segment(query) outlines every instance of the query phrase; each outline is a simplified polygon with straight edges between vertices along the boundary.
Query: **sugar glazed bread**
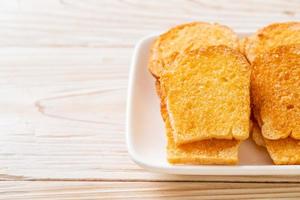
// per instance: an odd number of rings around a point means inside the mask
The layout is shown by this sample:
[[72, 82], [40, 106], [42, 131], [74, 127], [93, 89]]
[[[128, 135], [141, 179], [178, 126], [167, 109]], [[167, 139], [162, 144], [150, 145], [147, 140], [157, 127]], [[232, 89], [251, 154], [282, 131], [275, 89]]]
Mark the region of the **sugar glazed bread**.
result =
[[[231, 58], [228, 63], [232, 62], [241, 67], [236, 74], [233, 72], [234, 81], [228, 76], [222, 72], [224, 65], [219, 66], [220, 70], [214, 77], [219, 79], [213, 80], [212, 76], [208, 82], [221, 81], [228, 82], [228, 85], [240, 78], [240, 70], [244, 72], [242, 77], [248, 76], [246, 83], [239, 86], [248, 88], [248, 94], [243, 93], [241, 96], [248, 106], [242, 116], [248, 115], [247, 123], [243, 123], [237, 126], [236, 136], [240, 139], [244, 139], [248, 137], [249, 123], [249, 83], [250, 77], [249, 67], [243, 56], [233, 49], [239, 49], [238, 37], [227, 27], [216, 24], [211, 24], [198, 22], [177, 26], [159, 37], [154, 43], [151, 50], [151, 54], [149, 62], [149, 70], [156, 79], [156, 89], [161, 101], [161, 113], [165, 123], [168, 143], [167, 148], [167, 157], [169, 162], [175, 164], [236, 164], [238, 161], [238, 149], [241, 142], [235, 139], [233, 134], [229, 133], [232, 130], [222, 130], [219, 135], [210, 135], [215, 127], [210, 124], [204, 125], [211, 128], [210, 132], [192, 135], [197, 132], [192, 128], [194, 132], [186, 137], [182, 134], [178, 136], [182, 130], [189, 131], [188, 125], [176, 126], [174, 121], [178, 124], [193, 124], [199, 128], [203, 126], [203, 123], [197, 124], [197, 120], [191, 123], [186, 119], [182, 121], [178, 118], [174, 120], [182, 110], [177, 114], [176, 105], [181, 102], [185, 104], [177, 106], [189, 107], [188, 104], [198, 104], [196, 99], [201, 87], [197, 87], [198, 81], [195, 81], [194, 86], [190, 87], [183, 83], [181, 91], [181, 85], [171, 86], [178, 81], [185, 82], [185, 74], [194, 73], [193, 68], [201, 67], [197, 59], [201, 55], [206, 55], [207, 59], [206, 64], [210, 63], [209, 59], [212, 59], [212, 63], [217, 60], [212, 57], [224, 53]], [[187, 64], [186, 68], [182, 65], [184, 60], [193, 60], [194, 64]], [[190, 106], [190, 112], [199, 112], [202, 116], [200, 107], [194, 109]], [[176, 93], [174, 90], [179, 89], [179, 93], [180, 101], [176, 101]], [[195, 80], [201, 77], [201, 69], [197, 75], [191, 78]], [[185, 96], [188, 91], [193, 92], [196, 96]], [[236, 66], [231, 69], [224, 68], [230, 71], [236, 70]], [[227, 138], [225, 139], [212, 139], [214, 138]], [[222, 129], [222, 124], [217, 129]], [[219, 77], [218, 74], [225, 75]], [[211, 104], [214, 101], [212, 97]], [[186, 99], [187, 105], [183, 99]], [[228, 129], [225, 125], [223, 128]], [[196, 113], [195, 118], [198, 117]]]
[[251, 78], [252, 82], [251, 90], [254, 115], [261, 129], [257, 127], [258, 128], [253, 129], [253, 138], [256, 143], [260, 143], [258, 138], [262, 138], [265, 146], [274, 163], [277, 164], [300, 164], [300, 142], [299, 138], [300, 100], [300, 92], [299, 88], [300, 82], [300, 44], [280, 46], [271, 50], [270, 51], [259, 56], [255, 59]]
[[250, 104], [250, 97], [249, 93], [250, 87], [250, 67], [244, 56], [237, 51], [225, 46], [212, 46], [205, 49], [185, 52], [185, 54], [177, 58], [174, 64], [177, 66], [175, 70], [165, 74], [161, 78], [161, 83], [162, 87], [166, 92], [166, 101], [170, 122], [173, 129], [174, 140], [177, 144], [181, 144], [213, 138], [218, 139], [231, 139], [244, 140], [248, 138], [249, 130]]
[[245, 39], [241, 46], [248, 59], [252, 64], [251, 87], [251, 97], [254, 116], [259, 126], [255, 125], [253, 129], [252, 137], [257, 144], [265, 146], [275, 164], [300, 164], [300, 126], [299, 122], [300, 116], [300, 52], [300, 22], [288, 22], [272, 24], [259, 30], [255, 35]]
[[[149, 63], [148, 68], [151, 73], [156, 79], [156, 89], [159, 96], [161, 100], [161, 110], [166, 109], [165, 102], [165, 95], [164, 91], [160, 87], [160, 78], [163, 74], [173, 70], [175, 66], [173, 63], [177, 56], [188, 50], [199, 49], [207, 48], [208, 46], [217, 45], [225, 45], [235, 49], [239, 48], [238, 38], [236, 34], [229, 28], [225, 26], [217, 24], [211, 24], [203, 22], [194, 22], [177, 26], [171, 29], [157, 38], [151, 48]], [[165, 114], [162, 111], [162, 115], [165, 120]]]
[[252, 102], [253, 106], [254, 114], [261, 127], [263, 136], [268, 139], [273, 140], [281, 139], [289, 137], [289, 136], [295, 139], [300, 139], [300, 61], [300, 44], [298, 45], [293, 45], [281, 46], [274, 49], [257, 57], [252, 66], [251, 85]]

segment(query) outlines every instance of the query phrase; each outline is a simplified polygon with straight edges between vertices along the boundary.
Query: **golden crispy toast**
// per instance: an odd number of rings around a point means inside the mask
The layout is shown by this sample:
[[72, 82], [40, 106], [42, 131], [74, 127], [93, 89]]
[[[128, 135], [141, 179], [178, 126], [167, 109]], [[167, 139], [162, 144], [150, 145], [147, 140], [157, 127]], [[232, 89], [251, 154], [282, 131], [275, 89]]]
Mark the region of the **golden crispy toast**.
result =
[[240, 141], [234, 140], [219, 140], [217, 139], [205, 140], [192, 143], [180, 145], [176, 145], [173, 138], [172, 128], [171, 128], [167, 114], [165, 112], [166, 119], [165, 117], [165, 122], [167, 138], [167, 158], [170, 163], [175, 164], [223, 164], [228, 165], [237, 164], [238, 160], [238, 150], [240, 145]]
[[201, 48], [205, 48], [209, 46], [216, 45], [225, 45], [234, 49], [238, 48], [238, 38], [236, 34], [228, 27], [217, 24], [212, 24], [201, 22], [194, 22], [191, 23], [180, 25], [173, 28], [158, 37], [152, 46], [148, 68], [154, 77], [158, 78], [165, 72], [173, 69], [173, 62], [177, 55], [187, 50], [192, 50]]
[[166, 94], [166, 103], [170, 121], [174, 136], [174, 140], [176, 144], [183, 144], [208, 139], [231, 139], [244, 140], [248, 138], [249, 133], [250, 101], [249, 91], [250, 89], [250, 67], [244, 56], [237, 51], [225, 46], [213, 46], [203, 50], [188, 51], [178, 57], [174, 63], [178, 65], [174, 71], [164, 74], [161, 78], [161, 85]]
[[251, 63], [254, 61], [257, 56], [271, 49], [282, 45], [299, 44], [300, 44], [300, 23], [298, 22], [287, 22], [285, 23], [278, 23], [272, 24], [261, 29], [254, 35], [250, 37], [247, 38], [244, 44], [243, 50], [248, 59]]
[[261, 127], [264, 138], [275, 140], [286, 138], [290, 136], [295, 139], [300, 139], [300, 61], [300, 44], [296, 45], [290, 45], [278, 47], [258, 57], [252, 65], [251, 86], [251, 95], [254, 113], [256, 119]]
[[151, 51], [148, 68], [149, 70], [156, 79], [156, 87], [157, 93], [161, 100], [161, 111], [163, 119], [165, 119], [162, 109], [166, 109], [165, 100], [165, 92], [161, 88], [159, 79], [162, 75], [162, 74], [174, 69], [173, 63], [177, 56], [187, 50], [191, 50], [195, 49], [204, 48], [214, 45], [220, 45], [222, 44], [230, 47], [236, 49], [239, 47], [238, 38], [236, 34], [229, 28], [225, 26], [217, 24], [212, 24], [201, 22], [194, 22], [177, 26], [171, 29], [167, 32], [161, 35], [157, 38], [152, 46]]
[[257, 144], [261, 146], [265, 146], [274, 163], [278, 165], [285, 165], [300, 164], [300, 141], [289, 137], [284, 139], [275, 140], [271, 140], [264, 138], [263, 137], [260, 130], [259, 126], [255, 123], [253, 123], [253, 126], [252, 137], [256, 144]]

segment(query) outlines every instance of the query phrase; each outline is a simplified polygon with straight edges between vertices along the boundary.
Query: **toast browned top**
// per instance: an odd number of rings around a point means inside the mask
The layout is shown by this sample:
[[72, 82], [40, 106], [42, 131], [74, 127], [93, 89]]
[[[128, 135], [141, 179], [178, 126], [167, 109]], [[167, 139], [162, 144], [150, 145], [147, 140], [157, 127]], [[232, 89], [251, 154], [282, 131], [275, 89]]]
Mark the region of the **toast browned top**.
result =
[[300, 44], [296, 45], [290, 45], [277, 47], [269, 52], [259, 56], [256, 59], [252, 66], [251, 85], [251, 92], [252, 102], [254, 109], [254, 113], [262, 129], [263, 136], [268, 139], [274, 140], [290, 136], [296, 139], [300, 139], [300, 58]]
[[174, 62], [177, 66], [174, 71], [164, 74], [161, 78], [162, 87], [166, 93], [166, 102], [171, 124], [174, 131], [174, 139], [177, 144], [181, 144], [201, 140], [214, 138], [219, 139], [234, 139], [243, 140], [247, 138], [249, 134], [250, 98], [249, 92], [250, 88], [250, 67], [244, 56], [237, 51], [225, 46], [212, 46], [204, 49], [189, 51], [177, 57], [176, 61]]
[[277, 23], [269, 25], [257, 31], [257, 33], [250, 37], [246, 38], [246, 39], [243, 44], [243, 51], [251, 63], [254, 61], [257, 56], [271, 49], [282, 45], [299, 44], [300, 44], [300, 22], [287, 22], [283, 23]]
[[238, 48], [238, 39], [236, 34], [228, 27], [217, 24], [212, 24], [201, 22], [195, 22], [178, 26], [171, 29], [167, 32], [161, 35], [157, 38], [152, 46], [150, 58], [148, 67], [150, 72], [157, 78], [158, 78], [166, 71], [170, 70], [174, 68], [173, 62], [177, 55], [187, 50], [191, 50], [195, 49], [204, 48], [214, 45], [225, 45], [234, 49]]

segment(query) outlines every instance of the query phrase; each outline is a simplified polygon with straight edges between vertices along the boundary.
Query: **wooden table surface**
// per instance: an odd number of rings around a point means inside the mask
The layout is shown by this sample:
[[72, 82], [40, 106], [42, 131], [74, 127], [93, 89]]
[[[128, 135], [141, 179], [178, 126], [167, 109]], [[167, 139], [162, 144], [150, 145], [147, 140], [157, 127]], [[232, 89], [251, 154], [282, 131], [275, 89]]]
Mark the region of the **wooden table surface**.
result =
[[177, 24], [192, 21], [206, 21], [223, 23], [237, 30], [253, 30], [272, 22], [300, 20], [300, 1], [294, 0], [235, 1], [217, 0], [164, 1], [110, 0], [0, 0], [0, 163], [0, 199], [112, 199], [116, 198], [133, 199], [193, 199], [199, 197], [206, 199], [246, 199], [280, 197], [300, 199], [300, 176], [179, 176], [151, 173], [139, 167], [131, 161], [126, 150], [125, 137], [125, 108], [129, 66], [134, 46], [141, 37], [151, 33], [164, 30]]

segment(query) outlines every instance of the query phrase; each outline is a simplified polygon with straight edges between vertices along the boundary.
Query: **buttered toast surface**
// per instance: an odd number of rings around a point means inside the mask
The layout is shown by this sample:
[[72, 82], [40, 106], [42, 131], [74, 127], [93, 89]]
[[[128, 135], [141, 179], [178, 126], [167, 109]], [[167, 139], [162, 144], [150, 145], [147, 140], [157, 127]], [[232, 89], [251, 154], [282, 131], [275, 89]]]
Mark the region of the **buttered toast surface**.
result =
[[[156, 89], [161, 101], [161, 110], [166, 109], [165, 100], [166, 95], [164, 90], [161, 88], [160, 79], [162, 75], [175, 69], [174, 61], [175, 61], [177, 56], [181, 56], [186, 51], [190, 51], [194, 49], [204, 49], [209, 46], [216, 45], [225, 45], [235, 49], [239, 48], [238, 37], [232, 30], [226, 26], [221, 25], [217, 24], [213, 24], [202, 22], [194, 22], [177, 26], [171, 29], [157, 38], [153, 44], [151, 49], [149, 63], [148, 68], [151, 73], [156, 79]], [[165, 116], [162, 111], [163, 118]]]
[[216, 139], [233, 139], [243, 140], [247, 138], [249, 133], [250, 99], [249, 95], [250, 81], [250, 67], [245, 57], [237, 51], [225, 46], [212, 46], [202, 50], [197, 50], [185, 52], [184, 56], [180, 56], [176, 62], [177, 66], [175, 70], [164, 75], [161, 79], [162, 88], [167, 92], [166, 103], [171, 125], [174, 131], [174, 139], [176, 143], [180, 144], [215, 138]]
[[252, 68], [251, 89], [252, 98], [255, 116], [259, 116], [263, 136], [268, 139], [274, 139], [272, 140], [283, 138], [290, 136], [296, 139], [300, 139], [300, 100], [299, 102], [300, 94], [300, 44], [298, 45], [290, 45], [278, 47], [262, 55], [255, 60]]

